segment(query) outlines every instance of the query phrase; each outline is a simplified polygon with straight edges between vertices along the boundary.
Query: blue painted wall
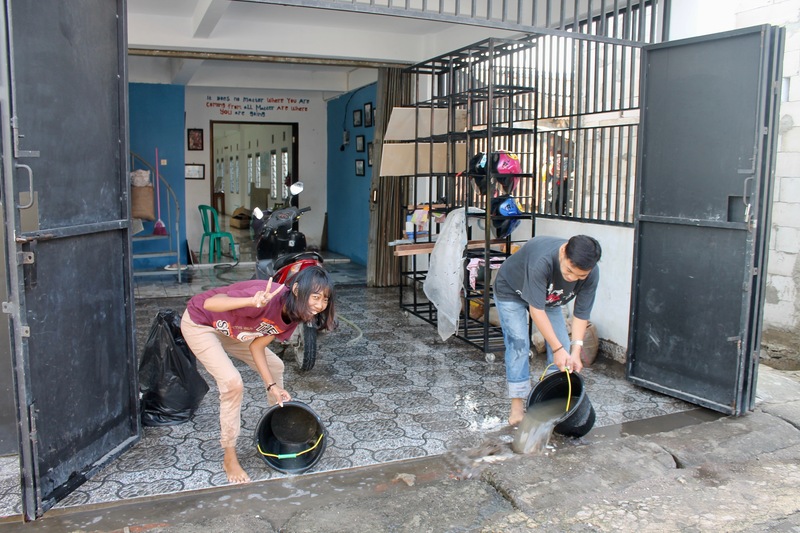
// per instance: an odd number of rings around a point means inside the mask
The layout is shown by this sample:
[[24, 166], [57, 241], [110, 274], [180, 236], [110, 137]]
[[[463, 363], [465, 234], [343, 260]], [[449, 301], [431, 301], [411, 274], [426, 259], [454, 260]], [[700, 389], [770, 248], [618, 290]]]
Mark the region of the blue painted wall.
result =
[[[185, 98], [184, 87], [172, 85], [131, 83], [129, 87], [129, 130], [130, 149], [144, 158], [155, 168], [155, 151], [158, 147], [159, 159], [167, 161], [167, 165], [159, 167], [159, 172], [169, 183], [174, 191], [180, 206], [180, 217], [181, 239], [179, 245], [182, 264], [187, 264], [186, 236], [185, 231], [184, 142], [185, 136], [184, 120]], [[162, 241], [134, 242], [134, 253], [161, 251], [167, 250], [168, 246]], [[174, 258], [136, 259], [135, 267], [143, 268], [158, 268], [174, 262]], [[167, 202], [171, 202], [167, 191], [162, 188], [160, 192], [162, 220], [167, 224]], [[136, 235], [149, 235], [153, 233], [154, 222], [144, 221], [144, 231]], [[170, 233], [174, 232], [174, 228], [168, 227]], [[174, 204], [171, 208], [174, 217]], [[151, 177], [155, 184], [155, 176]]]
[[[374, 111], [376, 99], [376, 84], [372, 84], [342, 95], [328, 102], [328, 117], [327, 130], [329, 142], [328, 151], [327, 185], [328, 229], [328, 250], [346, 256], [354, 263], [366, 265], [368, 253], [369, 209], [370, 190], [373, 168], [368, 163], [368, 144], [374, 140], [374, 119], [371, 126], [366, 126], [364, 119], [364, 105], [370, 103]], [[364, 160], [364, 176], [356, 176], [356, 160]], [[354, 110], [360, 110], [362, 117], [361, 126], [354, 126]], [[357, 136], [364, 136], [364, 152], [357, 152]], [[349, 143], [342, 149], [343, 130], [349, 131]]]

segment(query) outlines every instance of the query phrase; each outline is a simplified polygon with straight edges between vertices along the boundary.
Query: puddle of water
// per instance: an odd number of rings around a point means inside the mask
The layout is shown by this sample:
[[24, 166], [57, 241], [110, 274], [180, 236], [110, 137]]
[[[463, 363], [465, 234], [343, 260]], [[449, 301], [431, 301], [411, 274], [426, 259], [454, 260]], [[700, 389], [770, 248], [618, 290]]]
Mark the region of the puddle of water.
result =
[[589, 441], [611, 438], [619, 438], [627, 436], [644, 436], [669, 431], [687, 426], [718, 419], [726, 415], [703, 408], [696, 408], [687, 411], [658, 416], [646, 419], [632, 421], [596, 429], [585, 438]]
[[556, 398], [535, 403], [529, 407], [523, 419], [515, 433], [511, 448], [517, 453], [527, 454], [534, 453], [540, 453], [544, 450], [548, 443], [558, 419], [565, 414], [566, 398]]

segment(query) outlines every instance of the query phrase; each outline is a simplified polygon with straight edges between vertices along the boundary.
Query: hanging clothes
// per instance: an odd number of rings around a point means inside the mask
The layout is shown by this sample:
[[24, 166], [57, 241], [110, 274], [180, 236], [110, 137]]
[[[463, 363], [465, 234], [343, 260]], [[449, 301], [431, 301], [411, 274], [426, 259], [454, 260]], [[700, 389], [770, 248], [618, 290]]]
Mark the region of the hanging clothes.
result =
[[[472, 258], [467, 265], [466, 268], [469, 273], [469, 285], [472, 290], [476, 290], [476, 283], [479, 271], [485, 264], [485, 260], [482, 258]], [[506, 257], [492, 257], [490, 260], [490, 270], [495, 270], [500, 268]], [[491, 276], [487, 279], [491, 280]]]
[[461, 294], [464, 274], [463, 261], [463, 252], [467, 243], [466, 218], [466, 208], [459, 208], [448, 213], [430, 256], [428, 273], [423, 284], [424, 293], [437, 309], [437, 328], [440, 336], [444, 341], [456, 332], [461, 308]]

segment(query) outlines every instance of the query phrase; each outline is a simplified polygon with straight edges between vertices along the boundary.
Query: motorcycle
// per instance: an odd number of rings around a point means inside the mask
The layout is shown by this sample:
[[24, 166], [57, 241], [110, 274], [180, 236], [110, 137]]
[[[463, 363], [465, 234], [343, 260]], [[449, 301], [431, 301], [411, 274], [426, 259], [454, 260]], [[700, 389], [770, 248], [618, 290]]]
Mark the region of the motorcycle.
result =
[[[293, 229], [295, 223], [305, 212], [310, 211], [310, 207], [300, 208], [290, 205], [276, 210], [269, 210], [265, 213], [258, 207], [254, 207], [251, 223], [254, 234], [256, 257], [256, 272], [255, 279], [267, 280], [271, 277], [276, 282], [291, 286], [294, 277], [301, 271], [312, 266], [323, 265], [323, 257], [315, 251], [308, 251], [305, 235], [300, 231]], [[315, 364], [317, 355], [317, 325], [313, 322], [307, 322], [297, 328], [290, 339], [283, 343], [283, 353], [293, 354], [300, 370], [305, 371], [311, 370]], [[288, 202], [303, 190], [303, 182], [296, 182], [289, 187], [291, 195]]]

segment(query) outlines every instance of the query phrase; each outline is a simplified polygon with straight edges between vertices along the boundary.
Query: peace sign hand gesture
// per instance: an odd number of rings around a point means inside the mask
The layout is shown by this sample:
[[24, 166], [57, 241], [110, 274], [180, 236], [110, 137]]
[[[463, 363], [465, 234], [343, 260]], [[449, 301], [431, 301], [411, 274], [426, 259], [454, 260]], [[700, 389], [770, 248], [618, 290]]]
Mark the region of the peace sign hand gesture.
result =
[[272, 281], [272, 277], [270, 277], [264, 291], [260, 291], [256, 293], [253, 297], [255, 307], [260, 308], [265, 306], [281, 289], [280, 283], [275, 290], [271, 292]]

